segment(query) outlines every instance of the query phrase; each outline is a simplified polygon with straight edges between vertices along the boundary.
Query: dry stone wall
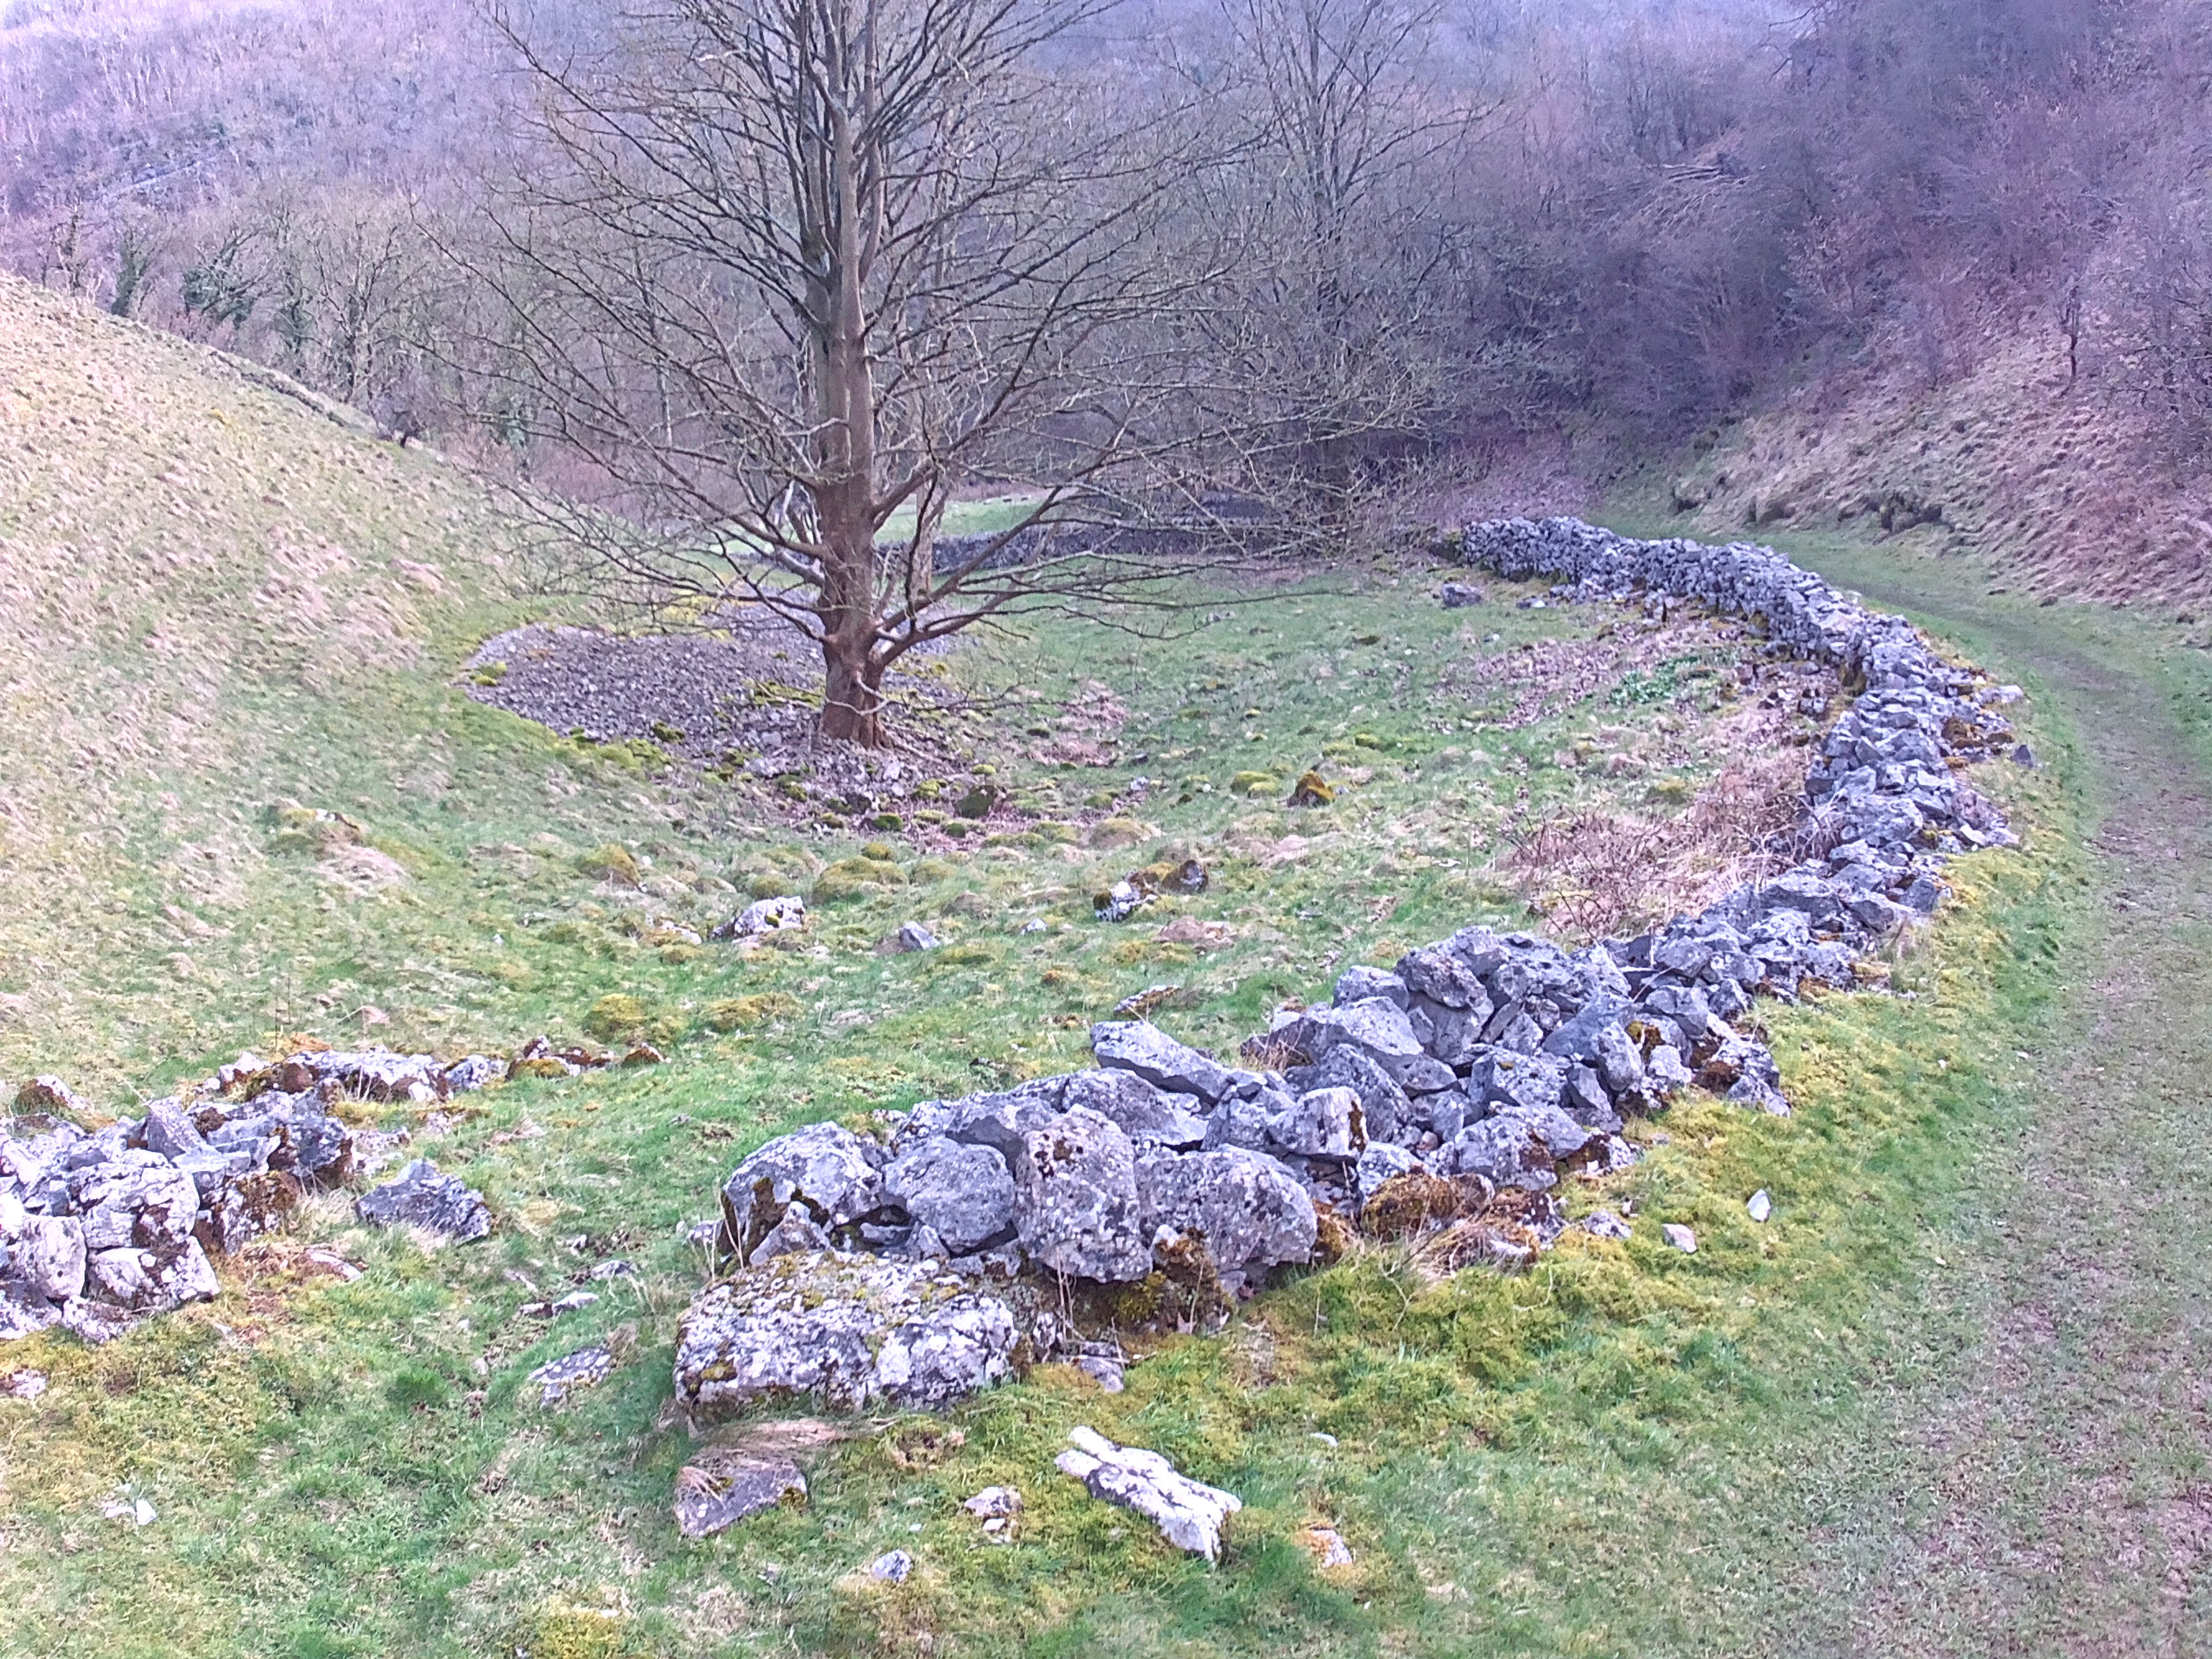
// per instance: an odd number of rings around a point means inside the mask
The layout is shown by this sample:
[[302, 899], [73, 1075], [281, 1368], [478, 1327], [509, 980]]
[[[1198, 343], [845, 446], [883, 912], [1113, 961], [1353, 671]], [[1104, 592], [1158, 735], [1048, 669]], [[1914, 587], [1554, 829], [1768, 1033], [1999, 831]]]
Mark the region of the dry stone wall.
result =
[[[1620, 1130], [1686, 1087], [1710, 1089], [1751, 1109], [1787, 1113], [1773, 1055], [1743, 1019], [1758, 995], [1793, 1000], [1809, 985], [1855, 989], [1868, 957], [1938, 906], [1948, 858], [2014, 840], [2000, 813], [1963, 775], [1969, 763], [2003, 753], [2032, 763], [1998, 710], [2019, 694], [1938, 657], [1903, 619], [1869, 611], [1768, 548], [1629, 539], [1571, 519], [1475, 524], [1440, 541], [1439, 556], [1514, 579], [1555, 575], [1560, 601], [1630, 601], [1663, 594], [1762, 623], [1771, 651], [1835, 665], [1858, 696], [1812, 753], [1796, 866], [1642, 936], [1570, 950], [1532, 935], [1474, 927], [1406, 954], [1391, 969], [1358, 966], [1339, 977], [1329, 1006], [1284, 1012], [1229, 1065], [1141, 1019], [1100, 1023], [1091, 1033], [1096, 1068], [891, 1115], [880, 1140], [820, 1123], [760, 1147], [724, 1183], [720, 1244], [732, 1274], [686, 1314], [676, 1372], [681, 1398], [732, 1409], [796, 1383], [790, 1355], [810, 1343], [795, 1280], [850, 1281], [854, 1261], [884, 1257], [932, 1268], [933, 1292], [957, 1325], [936, 1348], [956, 1360], [899, 1377], [876, 1364], [850, 1393], [873, 1401], [931, 1406], [1076, 1337], [1061, 1320], [1030, 1321], [1037, 1283], [1212, 1285], [1231, 1296], [1328, 1247], [1334, 1220], [1416, 1224], [1474, 1218], [1475, 1247], [1460, 1259], [1524, 1262], [1564, 1225], [1552, 1192], [1565, 1172], [1625, 1168], [1636, 1156]], [[907, 1353], [932, 1318], [927, 1298], [904, 1292], [857, 1316], [850, 1290], [824, 1299], [823, 1352]]]

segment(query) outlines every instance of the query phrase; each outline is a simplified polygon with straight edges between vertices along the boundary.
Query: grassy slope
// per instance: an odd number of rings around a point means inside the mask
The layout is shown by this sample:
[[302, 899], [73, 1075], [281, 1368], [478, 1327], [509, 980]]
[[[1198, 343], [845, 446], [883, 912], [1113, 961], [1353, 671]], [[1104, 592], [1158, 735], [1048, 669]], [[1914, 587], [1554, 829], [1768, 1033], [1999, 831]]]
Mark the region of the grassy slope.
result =
[[[425, 1146], [488, 1191], [503, 1223], [491, 1244], [441, 1254], [356, 1230], [334, 1199], [303, 1223], [371, 1269], [343, 1288], [300, 1280], [287, 1250], [232, 1270], [225, 1297], [94, 1354], [41, 1339], [9, 1355], [55, 1377], [36, 1405], [0, 1404], [0, 1651], [13, 1653], [743, 1652], [778, 1648], [962, 1651], [1690, 1652], [1754, 1649], [1792, 1593], [1771, 1568], [1802, 1546], [1806, 1452], [1849, 1428], [1881, 1365], [1879, 1310], [1910, 1301], [1984, 1138], [2019, 1110], [2005, 1054], [2048, 1006], [2051, 951], [2078, 921], [2077, 776], [2062, 724], [2034, 733], [2058, 765], [2001, 785], [2036, 833], [2028, 852], [1972, 861], [1974, 898], [1906, 968], [1919, 1000], [1839, 1000], [1770, 1017], [1799, 1115], [1784, 1122], [1691, 1105], [1611, 1200], [1698, 1225], [1700, 1255], [1571, 1243], [1525, 1279], [1471, 1274], [1431, 1290], [1391, 1253], [1370, 1253], [1263, 1297], [1226, 1340], [1169, 1345], [1114, 1399], [1049, 1368], [959, 1413], [967, 1443], [941, 1468], [913, 1472], [865, 1438], [816, 1466], [814, 1505], [687, 1546], [665, 1512], [684, 1443], [663, 1419], [672, 1318], [698, 1279], [678, 1233], [741, 1147], [788, 1123], [1076, 1063], [1087, 1018], [1147, 981], [1188, 986], [1167, 1022], [1199, 1042], [1229, 1042], [1345, 963], [1513, 910], [1490, 862], [1509, 815], [1602, 801], [1612, 784], [1549, 759], [1584, 730], [1696, 781], [1701, 713], [1686, 699], [1673, 735], [1587, 707], [1515, 735], [1459, 731], [1482, 709], [1434, 693], [1441, 666], [1595, 618], [1492, 608], [1468, 629], [1387, 580], [1257, 595], [1168, 645], [1055, 628], [972, 650], [956, 671], [979, 684], [1107, 684], [1131, 709], [1126, 745], [1177, 787], [1144, 809], [1158, 833], [1127, 851], [1084, 847], [1103, 774], [1000, 758], [1046, 825], [932, 860], [895, 848], [898, 882], [827, 908], [811, 950], [743, 956], [642, 943], [636, 917], [714, 921], [742, 890], [852, 848], [732, 823], [714, 787], [660, 778], [467, 703], [445, 681], [477, 636], [517, 614], [492, 565], [499, 528], [464, 477], [348, 434], [171, 344], [1, 287], [0, 385], [15, 388], [0, 482], [0, 566], [41, 618], [10, 641], [7, 961], [21, 994], [0, 1061], [69, 1070], [116, 1101], [283, 1025], [341, 1036], [365, 1003], [391, 1017], [374, 1034], [455, 1045], [575, 1025], [603, 993], [637, 994], [672, 1054], [664, 1068], [503, 1089]], [[1066, 1426], [1080, 1420], [1159, 1448], [1250, 1501], [1221, 1571], [1185, 1564], [1049, 1473]], [[1169, 845], [1200, 850], [1218, 878], [1188, 909], [1236, 935], [1212, 956], [1082, 921], [1094, 884]], [[413, 879], [361, 895], [274, 842], [260, 808], [284, 794], [350, 811]], [[530, 1365], [627, 1323], [641, 1353], [606, 1387], [549, 1417], [520, 1397]], [[1231, 775], [1261, 761], [1285, 773], [1325, 749], [1373, 774], [1326, 815], [1234, 801]], [[519, 1272], [546, 1284], [618, 1249], [644, 1270], [554, 1334], [516, 1316]], [[954, 1504], [997, 1479], [1030, 1494], [1019, 1542], [986, 1547]], [[619, 838], [652, 860], [644, 894], [596, 882], [574, 855]], [[1325, 1583], [1291, 1540], [1321, 1518], [1342, 1528], [1360, 1563]], [[867, 947], [907, 915], [929, 916], [954, 942], [931, 957], [884, 958]], [[714, 1002], [771, 992], [799, 1012], [718, 1034], [702, 1018]], [[922, 1564], [900, 1591], [853, 1588], [845, 1575], [896, 1543]], [[120, 1481], [161, 1511], [143, 1532], [100, 1516]], [[271, 582], [281, 548], [334, 545], [319, 574]], [[1778, 1206], [1763, 1231], [1740, 1207], [1759, 1185]]]

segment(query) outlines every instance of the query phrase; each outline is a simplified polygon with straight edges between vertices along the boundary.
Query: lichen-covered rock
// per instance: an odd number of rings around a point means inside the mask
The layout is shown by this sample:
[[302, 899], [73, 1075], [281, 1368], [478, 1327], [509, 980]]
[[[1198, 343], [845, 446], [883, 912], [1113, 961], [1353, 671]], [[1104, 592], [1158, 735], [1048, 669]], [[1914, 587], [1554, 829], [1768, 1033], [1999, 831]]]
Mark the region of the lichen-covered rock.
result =
[[1337, 1007], [1310, 1009], [1284, 1030], [1283, 1036], [1313, 1061], [1321, 1062], [1337, 1047], [1349, 1044], [1366, 1054], [1394, 1081], [1403, 1086], [1424, 1061], [1432, 1064], [1413, 1028], [1406, 1010], [1387, 998], [1373, 997]]
[[809, 1395], [840, 1409], [859, 1411], [885, 1405], [926, 1409], [946, 1405], [1011, 1374], [1018, 1334], [1013, 1311], [1006, 1302], [933, 1265], [843, 1253], [782, 1256], [761, 1267], [744, 1269], [708, 1288], [684, 1314], [679, 1325], [674, 1373], [678, 1400], [696, 1421], [725, 1419], [761, 1401]]
[[743, 1159], [722, 1187], [721, 1201], [729, 1249], [739, 1259], [747, 1259], [793, 1202], [804, 1200], [821, 1225], [835, 1235], [873, 1214], [884, 1206], [880, 1171], [889, 1157], [883, 1148], [832, 1122], [819, 1122], [769, 1141]]
[[1085, 1425], [1069, 1431], [1072, 1448], [1055, 1457], [1055, 1468], [1083, 1483], [1093, 1497], [1118, 1504], [1152, 1521], [1170, 1544], [1212, 1561], [1218, 1560], [1227, 1517], [1243, 1508], [1237, 1496], [1183, 1476], [1159, 1453], [1115, 1444]]
[[1142, 1278], [1151, 1268], [1149, 1235], [1142, 1225], [1133, 1143], [1113, 1121], [1089, 1108], [1079, 1108], [1024, 1137], [1023, 1152], [1013, 1165], [1016, 1228], [1022, 1247], [1032, 1260], [1048, 1271], [1102, 1282], [1127, 1282]]
[[1229, 1091], [1233, 1079], [1227, 1067], [1176, 1040], [1146, 1020], [1097, 1023], [1091, 1030], [1091, 1048], [1102, 1066], [1131, 1072], [1164, 1090], [1195, 1097], [1211, 1105]]
[[441, 1174], [431, 1159], [419, 1158], [411, 1161], [397, 1178], [363, 1194], [356, 1203], [360, 1218], [376, 1225], [407, 1224], [420, 1227], [463, 1243], [481, 1240], [492, 1231], [492, 1218], [482, 1195], [457, 1177]]
[[905, 1211], [915, 1223], [932, 1229], [951, 1255], [963, 1255], [1010, 1242], [1014, 1237], [1015, 1188], [1006, 1161], [991, 1147], [964, 1144], [940, 1135], [922, 1141], [885, 1166], [882, 1172], [883, 1190], [890, 1201]]
[[1192, 1109], [1203, 1103], [1194, 1096], [1170, 1093], [1131, 1071], [1103, 1067], [1070, 1075], [1062, 1100], [1064, 1109], [1089, 1108], [1112, 1121], [1137, 1145], [1191, 1150], [1203, 1144], [1207, 1132], [1207, 1116]]
[[1368, 1144], [1364, 1110], [1358, 1095], [1349, 1087], [1335, 1086], [1310, 1091], [1296, 1097], [1292, 1103], [1270, 1118], [1267, 1130], [1268, 1140], [1279, 1150], [1299, 1157], [1350, 1160], [1357, 1158]]
[[125, 1248], [92, 1251], [86, 1263], [85, 1297], [131, 1314], [142, 1315], [167, 1311], [189, 1301], [213, 1299], [220, 1287], [212, 1267], [198, 1240], [188, 1236], [180, 1243], [150, 1249]]
[[1143, 1198], [1143, 1224], [1150, 1238], [1162, 1227], [1202, 1237], [1224, 1283], [1231, 1288], [1273, 1266], [1310, 1260], [1317, 1235], [1317, 1217], [1311, 1198], [1279, 1164], [1249, 1152], [1227, 1149], [1186, 1154], [1156, 1153], [1144, 1159], [1138, 1175]]

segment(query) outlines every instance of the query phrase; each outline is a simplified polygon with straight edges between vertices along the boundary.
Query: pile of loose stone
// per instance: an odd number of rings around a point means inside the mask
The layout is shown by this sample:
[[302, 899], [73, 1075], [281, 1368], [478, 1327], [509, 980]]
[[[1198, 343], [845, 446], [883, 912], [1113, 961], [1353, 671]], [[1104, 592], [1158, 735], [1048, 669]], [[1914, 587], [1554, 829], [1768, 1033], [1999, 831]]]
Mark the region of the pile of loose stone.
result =
[[[0, 1131], [0, 1340], [59, 1325], [90, 1341], [106, 1341], [146, 1317], [216, 1294], [212, 1261], [280, 1224], [308, 1191], [340, 1185], [356, 1172], [359, 1136], [334, 1110], [342, 1101], [432, 1103], [478, 1089], [508, 1073], [507, 1060], [475, 1054], [455, 1062], [380, 1049], [301, 1053], [270, 1064], [246, 1054], [184, 1093], [149, 1103], [142, 1113], [89, 1133], [69, 1120], [89, 1115], [64, 1082], [35, 1078], [19, 1092], [9, 1131]], [[420, 1160], [398, 1181], [362, 1199], [365, 1219], [421, 1222], [461, 1237], [481, 1237], [490, 1226], [480, 1199]]]
[[1998, 811], [1960, 775], [1967, 763], [2007, 750], [2028, 762], [1996, 708], [2019, 695], [1938, 659], [1902, 619], [1869, 613], [1769, 549], [1628, 539], [1571, 520], [1479, 524], [1444, 539], [1440, 554], [1509, 577], [1564, 576], [1560, 599], [1688, 599], [1763, 623], [1771, 650], [1835, 665], [1862, 694], [1818, 746], [1808, 773], [1800, 864], [1643, 936], [1567, 951], [1540, 938], [1478, 927], [1339, 978], [1331, 1006], [1286, 1011], [1229, 1066], [1139, 1018], [1092, 1028], [1093, 1069], [884, 1115], [876, 1136], [817, 1122], [746, 1157], [723, 1185], [717, 1246], [728, 1269], [684, 1316], [675, 1370], [678, 1397], [699, 1420], [732, 1414], [763, 1399], [811, 1392], [842, 1407], [940, 1406], [1038, 1358], [1085, 1353], [1070, 1288], [1129, 1287], [1097, 1304], [1117, 1316], [1218, 1307], [1274, 1270], [1336, 1247], [1349, 1223], [1450, 1215], [1481, 1220], [1464, 1259], [1524, 1263], [1565, 1225], [1552, 1192], [1563, 1173], [1619, 1170], [1634, 1159], [1622, 1125], [1694, 1084], [1758, 1110], [1788, 1112], [1771, 1052], [1742, 1022], [1756, 994], [1791, 1000], [1808, 984], [1853, 989], [1862, 959], [1937, 907], [1948, 856], [2014, 840]]

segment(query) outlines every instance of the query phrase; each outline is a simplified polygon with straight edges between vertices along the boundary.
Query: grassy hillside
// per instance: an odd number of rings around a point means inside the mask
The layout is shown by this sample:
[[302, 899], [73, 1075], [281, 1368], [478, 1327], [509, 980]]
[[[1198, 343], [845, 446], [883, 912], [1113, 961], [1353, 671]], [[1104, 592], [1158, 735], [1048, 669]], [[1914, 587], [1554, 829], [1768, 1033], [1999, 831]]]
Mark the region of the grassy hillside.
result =
[[[943, 678], [999, 711], [932, 743], [1012, 791], [1021, 822], [956, 838], [938, 825], [854, 835], [775, 792], [550, 733], [466, 697], [459, 670], [483, 636], [550, 609], [521, 591], [495, 509], [465, 472], [373, 439], [201, 352], [0, 284], [0, 563], [20, 624], [0, 641], [11, 738], [0, 758], [0, 957], [8, 997], [0, 1072], [60, 1071], [109, 1108], [288, 1031], [461, 1050], [533, 1036], [652, 1038], [666, 1064], [499, 1088], [464, 1109], [382, 1118], [488, 1194], [500, 1228], [486, 1244], [442, 1250], [356, 1226], [344, 1194], [311, 1203], [295, 1232], [225, 1266], [225, 1294], [95, 1352], [42, 1336], [0, 1357], [51, 1376], [40, 1400], [0, 1402], [0, 1653], [540, 1655], [801, 1652], [1587, 1653], [1753, 1650], [1792, 1608], [1808, 1443], [1836, 1431], [1887, 1359], [1865, 1334], [1916, 1291], [1986, 1137], [2021, 1109], [2013, 1053], [2050, 1005], [2052, 952], [2080, 924], [2080, 783], [2064, 720], [2029, 709], [2046, 770], [1992, 776], [2029, 844], [1960, 866], [1966, 904], [1896, 974], [1915, 999], [1844, 998], [1764, 1014], [1799, 1114], [1781, 1121], [1700, 1102], [1637, 1128], [1645, 1162], [1569, 1200], [1694, 1223], [1699, 1254], [1571, 1237], [1529, 1275], [1431, 1278], [1408, 1251], [1369, 1248], [1255, 1300], [1224, 1338], [1157, 1341], [1118, 1397], [1053, 1366], [953, 1413], [954, 1445], [896, 1422], [852, 1424], [812, 1462], [813, 1504], [687, 1544], [667, 1514], [688, 1443], [668, 1413], [672, 1328], [703, 1267], [683, 1236], [738, 1154], [779, 1128], [1078, 1065], [1088, 1022], [1145, 986], [1177, 988], [1158, 1018], [1183, 1036], [1225, 1048], [1338, 971], [1472, 922], [1565, 925], [1688, 901], [1799, 751], [1732, 677], [1747, 642], [1707, 626], [1580, 610], [1437, 609], [1421, 570], [1286, 573], [1203, 595], [1176, 637], [1147, 641], [1058, 621], [954, 653]], [[1189, 1564], [1049, 1468], [1076, 1422], [1157, 1448], [1248, 1500], [1218, 1571]], [[1211, 886], [1116, 927], [1091, 921], [1091, 892], [1167, 853], [1205, 860]], [[792, 951], [690, 943], [754, 891], [812, 891], [817, 921]], [[605, 1336], [632, 1356], [610, 1382], [549, 1413], [522, 1382], [535, 1364]], [[517, 1310], [615, 1253], [641, 1270], [551, 1328]], [[1030, 1498], [1012, 1544], [988, 1542], [957, 1502], [1000, 1480]], [[1565, 881], [1525, 849], [1582, 841], [1630, 849]], [[1327, 1520], [1352, 1543], [1352, 1569], [1316, 1571], [1296, 1535]], [[1328, 808], [1282, 807], [1290, 778], [1317, 762], [1340, 788]], [[853, 1575], [893, 1545], [915, 1552], [916, 1577], [894, 1590]], [[874, 949], [908, 918], [948, 940], [921, 957]], [[367, 1272], [342, 1285], [307, 1263], [306, 1244], [334, 1246]], [[144, 1528], [102, 1512], [123, 1495], [155, 1506]], [[1778, 1207], [1763, 1230], [1741, 1208], [1763, 1186]]]

